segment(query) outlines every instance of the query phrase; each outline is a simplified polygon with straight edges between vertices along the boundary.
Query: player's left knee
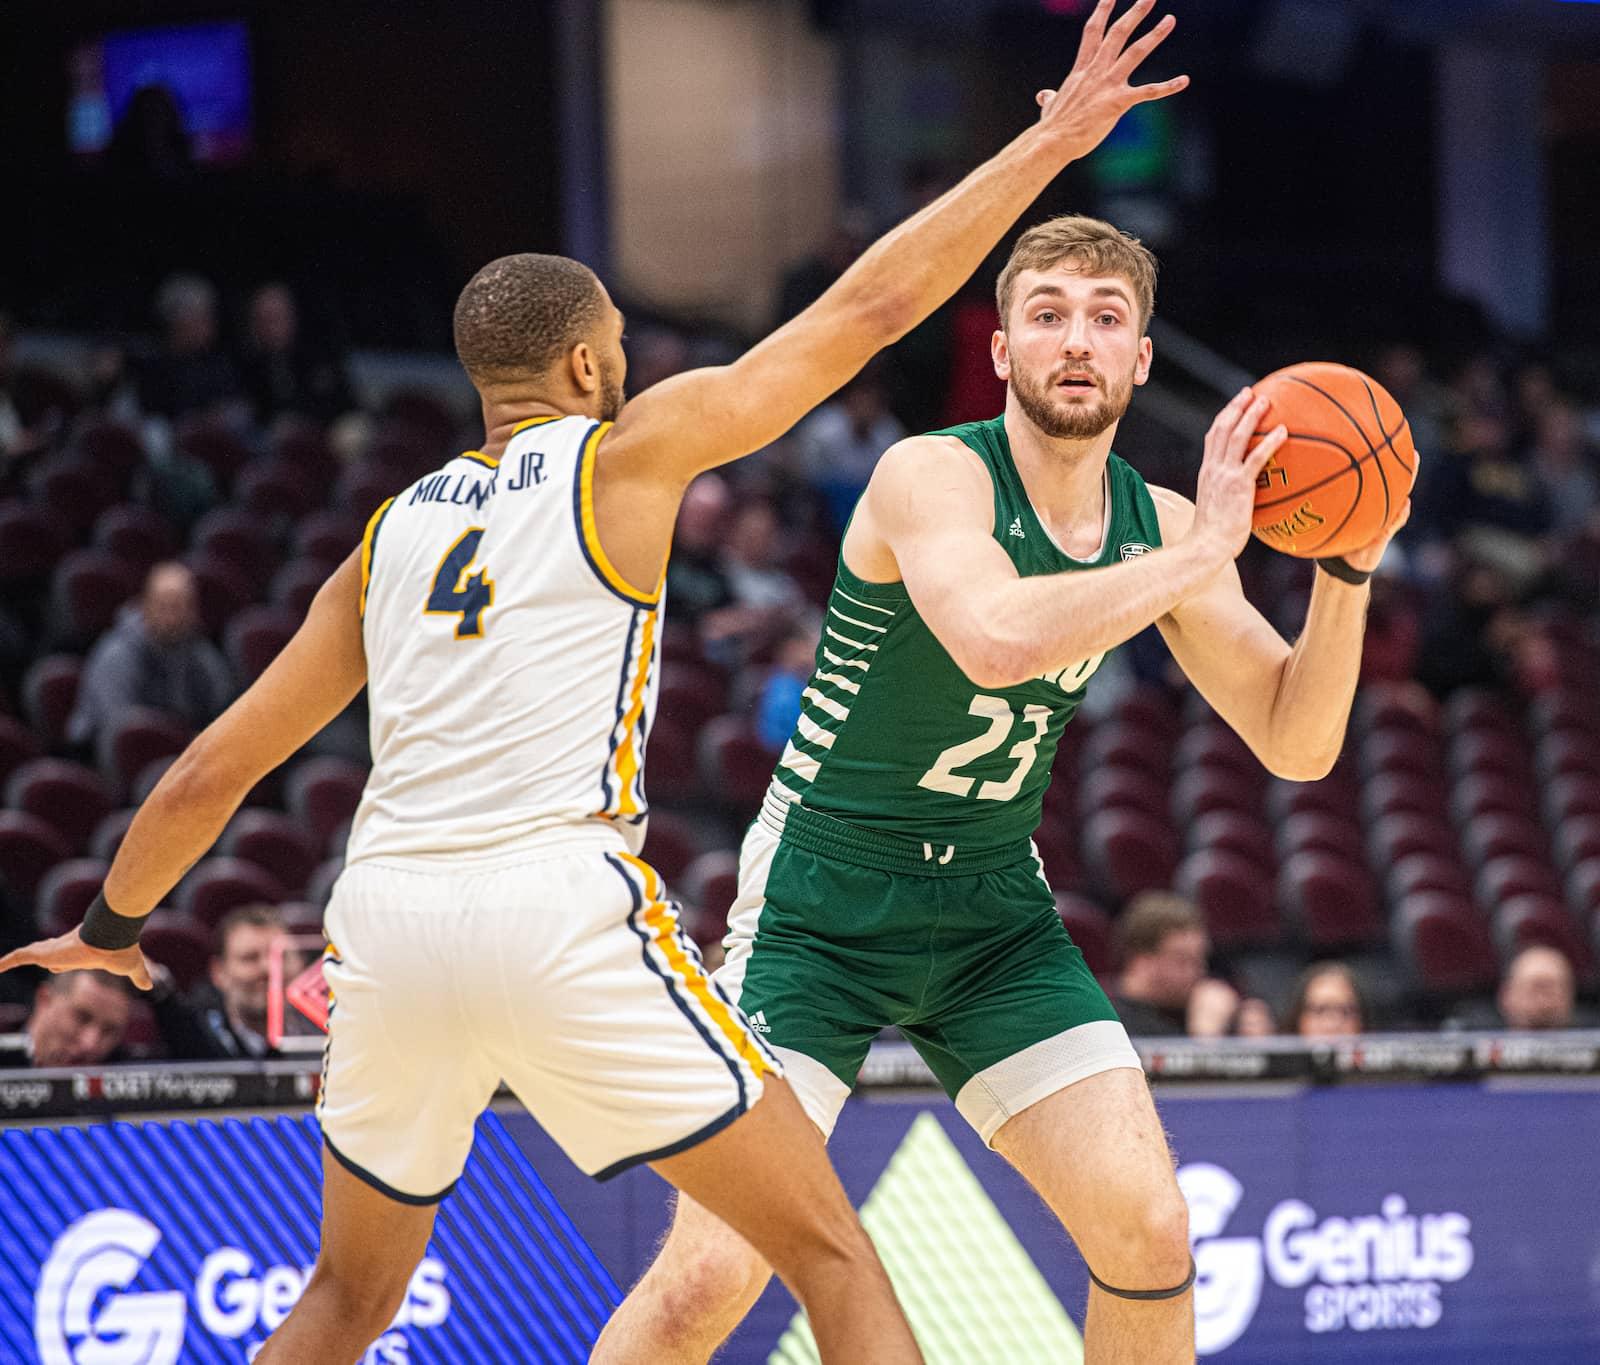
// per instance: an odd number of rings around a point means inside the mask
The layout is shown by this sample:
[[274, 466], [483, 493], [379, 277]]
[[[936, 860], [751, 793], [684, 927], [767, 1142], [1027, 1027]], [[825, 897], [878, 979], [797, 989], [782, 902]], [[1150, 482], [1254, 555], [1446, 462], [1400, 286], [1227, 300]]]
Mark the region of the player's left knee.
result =
[[1127, 1201], [1121, 1217], [1091, 1267], [1100, 1278], [1110, 1284], [1130, 1290], [1163, 1289], [1177, 1284], [1189, 1274], [1191, 1260], [1187, 1206], [1175, 1185], [1168, 1191], [1155, 1192]]

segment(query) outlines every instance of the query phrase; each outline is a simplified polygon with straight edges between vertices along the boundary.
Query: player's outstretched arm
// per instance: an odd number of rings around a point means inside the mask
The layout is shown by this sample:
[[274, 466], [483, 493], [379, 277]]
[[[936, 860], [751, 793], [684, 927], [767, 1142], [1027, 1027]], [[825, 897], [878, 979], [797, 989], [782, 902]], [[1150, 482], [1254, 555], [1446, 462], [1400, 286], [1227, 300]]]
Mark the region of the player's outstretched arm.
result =
[[[1358, 678], [1369, 595], [1366, 584], [1351, 584], [1317, 571], [1304, 628], [1292, 648], [1244, 595], [1237, 570], [1231, 562], [1199, 591], [1156, 622], [1174, 657], [1191, 682], [1274, 775], [1301, 782], [1325, 777], [1339, 757]], [[1153, 488], [1165, 544], [1189, 535], [1196, 509], [1189, 500], [1169, 490]], [[1346, 559], [1364, 573], [1375, 568], [1388, 542], [1409, 517], [1409, 502], [1394, 526], [1372, 544]]]
[[[196, 738], [168, 770], [134, 818], [111, 866], [103, 893], [107, 907], [120, 917], [144, 918], [212, 844], [252, 787], [336, 717], [366, 684], [366, 663], [360, 623], [360, 562], [356, 552], [324, 584], [299, 630], [263, 674], [226, 712]], [[0, 958], [0, 971], [23, 965], [39, 965], [55, 972], [96, 967], [129, 977], [142, 988], [150, 987], [149, 971], [136, 946], [114, 951], [88, 946], [76, 928], [63, 936], [33, 944]]]
[[1246, 389], [1236, 396], [1213, 425], [1201, 474], [1200, 508], [1182, 541], [1120, 564], [1092, 570], [1021, 577], [992, 535], [993, 484], [975, 456], [953, 437], [915, 437], [892, 448], [879, 463], [857, 515], [864, 535], [881, 538], [923, 619], [965, 673], [979, 686], [1002, 687], [1059, 671], [1121, 644], [1189, 599], [1232, 563], [1248, 537], [1256, 474], [1287, 437], [1280, 425], [1249, 451], [1247, 442], [1268, 406]]
[[628, 405], [606, 444], [606, 460], [613, 472], [625, 463], [649, 479], [682, 487], [693, 475], [766, 446], [852, 377], [878, 351], [920, 323], [971, 275], [1008, 229], [1065, 166], [1093, 150], [1131, 106], [1184, 89], [1186, 76], [1142, 87], [1131, 84], [1134, 71], [1173, 29], [1170, 15], [1135, 41], [1134, 34], [1155, 0], [1140, 0], [1112, 24], [1113, 0], [1101, 0], [1086, 24], [1075, 63], [1059, 90], [1044, 103], [1039, 121], [946, 194], [877, 241], [817, 302], [731, 365], [689, 372], [654, 386]]

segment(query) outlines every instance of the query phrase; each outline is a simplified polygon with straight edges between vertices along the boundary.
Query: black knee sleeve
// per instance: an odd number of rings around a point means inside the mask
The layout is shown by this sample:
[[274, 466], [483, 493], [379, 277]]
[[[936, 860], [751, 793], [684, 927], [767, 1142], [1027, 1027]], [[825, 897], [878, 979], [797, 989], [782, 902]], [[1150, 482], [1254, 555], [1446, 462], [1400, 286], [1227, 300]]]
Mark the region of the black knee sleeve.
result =
[[1196, 1267], [1192, 1258], [1190, 1271], [1182, 1283], [1173, 1288], [1156, 1290], [1128, 1290], [1116, 1288], [1107, 1284], [1096, 1275], [1090, 1267], [1088, 1271], [1091, 1281], [1104, 1292], [1124, 1299], [1146, 1301], [1174, 1299], [1188, 1291], [1196, 1279]]

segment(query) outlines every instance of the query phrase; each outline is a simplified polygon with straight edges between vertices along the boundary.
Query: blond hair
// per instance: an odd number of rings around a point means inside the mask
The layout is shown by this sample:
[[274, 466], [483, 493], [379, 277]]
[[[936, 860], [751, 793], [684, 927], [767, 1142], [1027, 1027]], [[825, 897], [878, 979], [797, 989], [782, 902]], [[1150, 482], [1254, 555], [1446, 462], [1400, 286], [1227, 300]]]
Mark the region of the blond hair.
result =
[[1001, 328], [1006, 329], [1016, 278], [1024, 270], [1045, 270], [1066, 262], [1084, 273], [1096, 276], [1114, 276], [1126, 279], [1134, 288], [1141, 335], [1147, 327], [1153, 311], [1157, 269], [1156, 257], [1142, 242], [1107, 222], [1082, 215], [1062, 215], [1035, 225], [1020, 236], [998, 278], [996, 296]]

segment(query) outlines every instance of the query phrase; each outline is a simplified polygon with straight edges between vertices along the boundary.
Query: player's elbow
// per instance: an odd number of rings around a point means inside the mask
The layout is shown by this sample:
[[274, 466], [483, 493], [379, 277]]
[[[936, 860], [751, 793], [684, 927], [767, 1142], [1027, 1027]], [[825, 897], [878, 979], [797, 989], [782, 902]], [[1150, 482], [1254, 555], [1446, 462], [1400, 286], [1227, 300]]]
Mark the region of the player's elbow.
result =
[[198, 813], [237, 802], [253, 783], [230, 760], [223, 747], [213, 742], [207, 731], [194, 740], [169, 767], [152, 794], [176, 813]]
[[981, 634], [970, 640], [962, 650], [952, 653], [958, 665], [973, 684], [982, 689], [1000, 689], [1017, 685], [1035, 676], [1038, 672], [1032, 652], [1024, 642], [1008, 640], [995, 634]]
[[1277, 752], [1262, 756], [1263, 764], [1273, 776], [1284, 780], [1298, 782], [1309, 782], [1322, 780], [1330, 774], [1337, 760], [1338, 754], [1336, 750], [1330, 754], [1295, 751]]

